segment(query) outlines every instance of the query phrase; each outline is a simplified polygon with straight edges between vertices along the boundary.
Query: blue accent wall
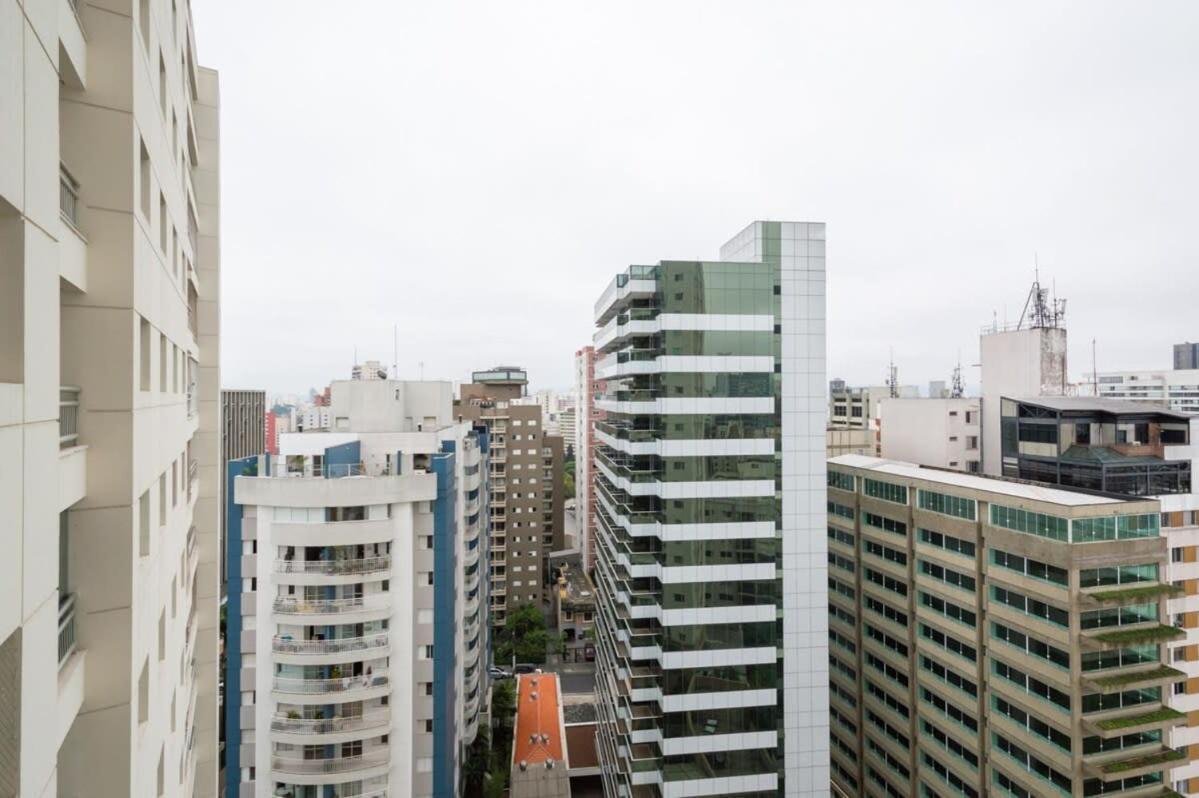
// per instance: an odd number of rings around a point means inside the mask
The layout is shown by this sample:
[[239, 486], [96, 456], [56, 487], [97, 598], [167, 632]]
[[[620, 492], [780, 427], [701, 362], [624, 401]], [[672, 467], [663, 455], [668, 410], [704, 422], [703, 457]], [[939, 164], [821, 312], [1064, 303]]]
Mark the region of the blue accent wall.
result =
[[352, 441], [341, 445], [326, 448], [324, 456], [325, 474], [334, 477], [347, 476], [350, 467], [361, 463], [361, 445], [359, 441]]
[[[242, 655], [241, 644], [242, 620], [242, 540], [243, 508], [234, 501], [234, 483], [237, 476], [257, 475], [259, 459], [257, 455], [230, 461], [226, 465], [226, 482], [224, 494], [226, 505], [226, 587], [225, 694], [225, 763], [226, 795], [233, 797], [240, 794], [240, 747], [241, 743], [240, 714], [240, 699], [241, 689], [240, 676]], [[269, 471], [269, 458], [262, 458], [267, 461], [266, 467]]]
[[434, 660], [433, 703], [434, 719], [433, 798], [456, 798], [458, 738], [456, 659], [457, 655], [456, 636], [458, 630], [456, 609], [458, 560], [457, 555], [458, 519], [455, 442], [443, 442], [442, 452], [431, 457], [431, 469], [437, 478], [437, 491], [433, 509], [434, 521]]

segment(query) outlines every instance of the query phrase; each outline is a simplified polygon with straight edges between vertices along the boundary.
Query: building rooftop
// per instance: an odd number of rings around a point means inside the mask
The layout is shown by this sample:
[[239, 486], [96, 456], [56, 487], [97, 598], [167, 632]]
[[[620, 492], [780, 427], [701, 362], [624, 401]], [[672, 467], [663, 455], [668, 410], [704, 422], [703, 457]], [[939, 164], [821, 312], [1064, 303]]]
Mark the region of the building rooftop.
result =
[[1156, 464], [1162, 463], [1162, 458], [1151, 455], [1130, 455], [1122, 453], [1111, 447], [1105, 446], [1083, 445], [1071, 445], [1061, 454], [1059, 459], [1063, 462], [1119, 465]]
[[584, 571], [568, 566], [564, 567], [559, 579], [559, 587], [561, 600], [568, 604], [595, 604], [595, 588]]
[[1117, 504], [1129, 500], [1116, 497], [1064, 489], [1006, 479], [969, 474], [926, 467], [910, 463], [861, 455], [849, 454], [829, 459], [830, 464], [875, 471], [879, 473], [924, 480], [956, 487], [1025, 499], [1075, 507]]
[[525, 762], [531, 765], [549, 761], [562, 762], [564, 758], [564, 749], [557, 675], [544, 673], [518, 675], [517, 717], [514, 734], [513, 765]]
[[1175, 411], [1162, 404], [1095, 397], [1032, 397], [1013, 399], [1021, 403], [1062, 412], [1100, 412], [1115, 415], [1159, 415], [1184, 420], [1190, 420], [1196, 414]]

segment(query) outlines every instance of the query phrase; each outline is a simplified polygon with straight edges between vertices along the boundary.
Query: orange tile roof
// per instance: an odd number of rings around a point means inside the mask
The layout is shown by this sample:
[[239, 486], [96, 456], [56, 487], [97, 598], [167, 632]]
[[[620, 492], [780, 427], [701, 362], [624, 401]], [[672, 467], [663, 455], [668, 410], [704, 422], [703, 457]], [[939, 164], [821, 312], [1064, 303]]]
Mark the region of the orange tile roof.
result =
[[560, 721], [558, 680], [555, 674], [523, 674], [518, 677], [517, 719], [514, 733], [513, 764], [524, 761], [530, 764], [542, 763], [550, 759], [560, 762], [564, 761]]

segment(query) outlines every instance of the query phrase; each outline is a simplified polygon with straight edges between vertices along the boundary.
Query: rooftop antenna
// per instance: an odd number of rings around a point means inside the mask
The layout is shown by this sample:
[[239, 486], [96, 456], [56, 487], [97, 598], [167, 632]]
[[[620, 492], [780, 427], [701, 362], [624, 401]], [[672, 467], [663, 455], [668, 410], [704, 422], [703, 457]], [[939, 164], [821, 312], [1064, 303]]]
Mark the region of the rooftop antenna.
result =
[[894, 361], [892, 348], [888, 373], [887, 384], [889, 387], [889, 392], [890, 398], [898, 398], [897, 368]]
[[962, 374], [962, 369], [960, 355], [959, 351], [957, 364], [953, 371], [951, 394], [951, 398], [958, 399], [963, 398], [964, 394], [964, 384]]

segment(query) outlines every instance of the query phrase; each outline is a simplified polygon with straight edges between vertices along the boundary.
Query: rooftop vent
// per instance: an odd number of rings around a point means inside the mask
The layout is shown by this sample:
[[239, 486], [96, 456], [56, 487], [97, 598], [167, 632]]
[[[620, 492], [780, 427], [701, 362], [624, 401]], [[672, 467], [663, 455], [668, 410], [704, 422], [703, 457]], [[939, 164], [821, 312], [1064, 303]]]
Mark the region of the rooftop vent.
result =
[[521, 760], [519, 763], [519, 767], [522, 772], [527, 770], [528, 764], [526, 760]]
[[545, 766], [547, 770], [552, 770], [554, 767], [554, 759], [550, 758], [546, 760]]

